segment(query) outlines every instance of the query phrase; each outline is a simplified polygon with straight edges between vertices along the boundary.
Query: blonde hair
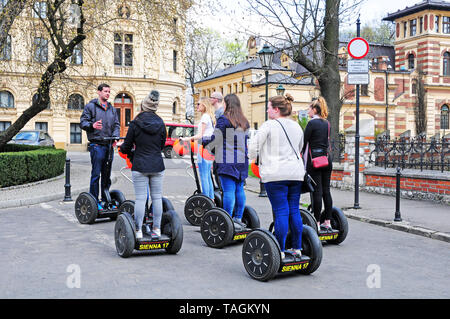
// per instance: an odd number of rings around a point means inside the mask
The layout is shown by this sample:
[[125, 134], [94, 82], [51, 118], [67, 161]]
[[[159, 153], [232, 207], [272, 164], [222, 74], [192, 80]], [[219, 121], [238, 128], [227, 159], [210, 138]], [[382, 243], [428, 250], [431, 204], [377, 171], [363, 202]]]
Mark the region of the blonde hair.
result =
[[202, 104], [205, 108], [205, 112], [204, 113], [208, 114], [210, 116], [213, 123], [213, 125], [215, 125], [215, 121], [214, 108], [211, 102], [209, 97], [201, 97], [198, 103]]
[[310, 107], [316, 110], [316, 112], [321, 118], [326, 119], [328, 116], [328, 109], [326, 100], [321, 96], [318, 97], [318, 98], [311, 103]]
[[280, 114], [283, 116], [288, 116], [292, 114], [292, 103], [294, 100], [292, 96], [288, 93], [287, 92], [285, 96], [274, 96], [269, 99], [273, 108], [277, 108], [280, 110]]

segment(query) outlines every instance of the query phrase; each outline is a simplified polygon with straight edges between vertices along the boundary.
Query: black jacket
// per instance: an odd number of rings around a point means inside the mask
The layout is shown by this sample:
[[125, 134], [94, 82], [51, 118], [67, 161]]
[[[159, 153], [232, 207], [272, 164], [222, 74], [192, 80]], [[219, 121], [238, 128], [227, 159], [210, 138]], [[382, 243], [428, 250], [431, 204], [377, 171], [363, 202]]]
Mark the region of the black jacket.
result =
[[[87, 132], [88, 141], [103, 144], [109, 143], [103, 141], [103, 137], [115, 137], [120, 135], [120, 125], [117, 114], [116, 110], [108, 101], [108, 106], [106, 110], [99, 104], [98, 99], [93, 99], [85, 106], [82, 114], [80, 118], [80, 127]], [[100, 119], [102, 120], [102, 124], [103, 126], [102, 130], [97, 130], [93, 128], [93, 124]]]
[[122, 153], [130, 155], [134, 145], [135, 149], [132, 161], [132, 171], [137, 171], [143, 173], [154, 173], [163, 171], [165, 168], [161, 152], [165, 145], [166, 137], [166, 128], [163, 120], [154, 112], [150, 111], [140, 113], [130, 124], [125, 140], [120, 149]]
[[[305, 129], [304, 134], [304, 141], [302, 153], [304, 154], [304, 158], [308, 157], [308, 162], [307, 166], [308, 170], [312, 167], [311, 164], [311, 154], [313, 158], [320, 156], [328, 155], [329, 163], [332, 163], [331, 154], [329, 151], [329, 136], [328, 138], [329, 125], [327, 120], [319, 119], [311, 119], [308, 123]], [[305, 155], [306, 147], [309, 143], [309, 149], [307, 154]]]

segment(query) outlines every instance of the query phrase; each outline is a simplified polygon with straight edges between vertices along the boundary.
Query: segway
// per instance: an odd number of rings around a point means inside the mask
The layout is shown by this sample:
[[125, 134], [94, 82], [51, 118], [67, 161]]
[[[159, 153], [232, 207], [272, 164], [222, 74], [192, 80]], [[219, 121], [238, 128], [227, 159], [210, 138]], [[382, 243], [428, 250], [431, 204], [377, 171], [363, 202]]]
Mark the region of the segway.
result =
[[[119, 207], [126, 199], [122, 192], [119, 190], [111, 190], [105, 189], [103, 193], [105, 200], [100, 203], [104, 209], [99, 211], [97, 201], [91, 193], [87, 192], [82, 192], [77, 198], [75, 202], [75, 214], [78, 220], [82, 224], [93, 224], [97, 219], [108, 218], [113, 221], [116, 220], [119, 213]], [[125, 139], [122, 137], [107, 137], [102, 138], [109, 143], [106, 166], [111, 169], [113, 154], [113, 149], [112, 144], [114, 140]]]
[[[152, 205], [148, 206], [149, 197], [147, 200], [145, 207], [144, 222], [142, 228], [143, 238], [137, 239], [135, 235], [134, 209], [135, 201], [131, 200], [127, 200], [122, 203], [119, 208], [120, 214], [117, 219], [115, 226], [115, 240], [116, 250], [119, 256], [126, 258], [132, 255], [134, 250], [141, 251], [147, 251], [164, 250], [170, 254], [176, 254], [181, 248], [183, 240], [183, 230], [181, 221], [172, 204], [167, 198], [162, 197], [163, 211], [161, 222], [161, 236], [159, 237], [152, 233], [153, 220]], [[125, 175], [122, 168], [121, 173], [131, 182], [133, 181]], [[128, 168], [131, 168], [131, 162], [127, 161]]]

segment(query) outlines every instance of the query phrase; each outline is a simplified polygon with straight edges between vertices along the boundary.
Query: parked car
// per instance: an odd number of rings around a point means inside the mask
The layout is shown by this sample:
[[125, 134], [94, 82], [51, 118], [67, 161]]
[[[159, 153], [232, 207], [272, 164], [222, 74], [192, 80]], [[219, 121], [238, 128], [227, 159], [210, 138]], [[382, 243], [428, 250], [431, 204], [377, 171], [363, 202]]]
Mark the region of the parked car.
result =
[[197, 126], [189, 124], [171, 123], [166, 123], [167, 135], [165, 146], [163, 150], [163, 153], [166, 158], [172, 158], [175, 154], [173, 150], [173, 145], [176, 139], [183, 137], [195, 136], [195, 130]]
[[50, 146], [54, 147], [54, 141], [50, 135], [46, 132], [38, 130], [23, 130], [16, 134], [8, 143], [11, 144], [22, 144], [31, 145], [46, 146]]

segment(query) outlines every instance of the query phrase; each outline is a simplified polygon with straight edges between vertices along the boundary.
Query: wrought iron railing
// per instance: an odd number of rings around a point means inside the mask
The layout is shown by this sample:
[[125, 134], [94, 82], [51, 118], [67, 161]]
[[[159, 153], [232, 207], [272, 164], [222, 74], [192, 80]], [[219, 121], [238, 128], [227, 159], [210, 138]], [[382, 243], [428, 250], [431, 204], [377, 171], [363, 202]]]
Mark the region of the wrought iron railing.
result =
[[345, 135], [341, 133], [338, 134], [338, 139], [336, 140], [332, 139], [330, 145], [331, 143], [331, 150], [333, 157], [333, 161], [336, 162], [342, 163], [343, 159], [344, 159], [345, 149]]
[[447, 137], [439, 138], [433, 137], [427, 140], [425, 135], [419, 135], [413, 138], [405, 137], [401, 137], [391, 140], [388, 135], [384, 135], [375, 139], [375, 148], [370, 155], [370, 160], [375, 166], [386, 167], [400, 167], [403, 169], [408, 168], [424, 170], [440, 170], [441, 172], [450, 170], [450, 139]]

